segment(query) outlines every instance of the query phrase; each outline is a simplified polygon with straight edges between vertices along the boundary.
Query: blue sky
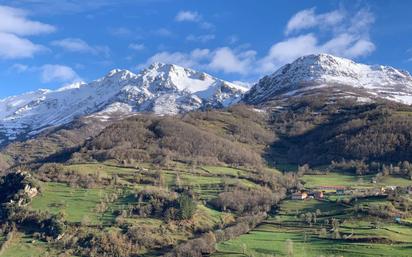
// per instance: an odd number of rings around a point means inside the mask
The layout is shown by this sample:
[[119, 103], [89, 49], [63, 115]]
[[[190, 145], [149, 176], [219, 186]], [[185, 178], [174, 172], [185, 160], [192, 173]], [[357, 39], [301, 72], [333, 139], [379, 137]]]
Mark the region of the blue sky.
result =
[[300, 56], [312, 53], [326, 52], [370, 64], [386, 64], [412, 72], [412, 2], [379, 0], [369, 1], [304, 1], [294, 0], [282, 1], [210, 0], [206, 1], [172, 0], [58, 0], [0, 0], [0, 98], [42, 88], [56, 88], [74, 81], [90, 81], [103, 76], [113, 68], [124, 68], [136, 72], [155, 61], [173, 63], [200, 70], [230, 81], [252, 82]]

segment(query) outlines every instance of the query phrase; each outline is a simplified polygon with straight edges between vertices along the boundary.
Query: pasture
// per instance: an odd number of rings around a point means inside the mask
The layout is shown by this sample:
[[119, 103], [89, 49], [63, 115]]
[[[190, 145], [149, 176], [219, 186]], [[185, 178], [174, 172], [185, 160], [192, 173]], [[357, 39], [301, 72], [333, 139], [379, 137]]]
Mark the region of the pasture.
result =
[[[345, 207], [333, 202], [313, 200], [297, 201], [289, 200], [282, 202], [277, 213], [249, 233], [232, 240], [218, 244], [217, 251], [213, 256], [217, 257], [254, 256], [290, 256], [291, 252], [295, 256], [311, 257], [326, 256], [361, 257], [374, 256], [410, 256], [412, 245], [412, 228], [395, 223], [389, 220], [385, 220], [363, 216], [359, 217], [352, 212], [351, 207]], [[339, 219], [341, 223], [339, 227], [339, 237], [335, 238], [329, 226], [325, 225], [333, 218]], [[317, 214], [316, 221], [308, 223], [304, 215], [309, 212]]]

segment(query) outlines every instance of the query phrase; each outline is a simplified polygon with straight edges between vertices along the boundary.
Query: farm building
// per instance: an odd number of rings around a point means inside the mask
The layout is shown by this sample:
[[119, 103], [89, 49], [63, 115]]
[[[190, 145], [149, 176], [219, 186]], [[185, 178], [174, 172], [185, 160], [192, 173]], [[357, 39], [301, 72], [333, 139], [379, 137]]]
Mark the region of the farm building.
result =
[[317, 199], [323, 199], [324, 195], [324, 192], [322, 191], [311, 191], [308, 193], [308, 197], [314, 199], [312, 198]]
[[295, 192], [297, 193], [293, 193], [291, 197], [292, 200], [303, 200], [307, 198], [308, 196], [309, 195], [305, 192]]
[[324, 195], [323, 191], [315, 191], [314, 194], [315, 199], [323, 199]]

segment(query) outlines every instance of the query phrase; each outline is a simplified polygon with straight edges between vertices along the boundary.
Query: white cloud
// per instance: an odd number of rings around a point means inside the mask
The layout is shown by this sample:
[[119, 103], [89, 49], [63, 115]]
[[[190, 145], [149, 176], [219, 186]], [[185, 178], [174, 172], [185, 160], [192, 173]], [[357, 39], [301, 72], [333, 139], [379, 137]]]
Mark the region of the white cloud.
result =
[[286, 38], [282, 41], [275, 43], [270, 49], [268, 53], [265, 57], [258, 61], [258, 71], [262, 73], [272, 72], [277, 68], [286, 63], [290, 62], [303, 55], [321, 53], [327, 53], [343, 57], [352, 58], [362, 57], [372, 53], [375, 49], [374, 43], [370, 40], [369, 33], [370, 28], [374, 21], [374, 15], [365, 9], [360, 10], [354, 14], [350, 14], [342, 10], [337, 10], [321, 14], [316, 14], [314, 8], [297, 12], [289, 21], [286, 27], [285, 33], [288, 34], [310, 29], [322, 29], [323, 38], [327, 40], [322, 40], [313, 32]]
[[209, 57], [210, 51], [209, 49], [196, 49], [192, 51], [191, 54], [192, 57], [197, 60], [203, 59], [207, 59]]
[[317, 23], [314, 12], [314, 8], [310, 9], [303, 10], [295, 14], [289, 21], [286, 27], [286, 29], [285, 33], [288, 34], [293, 31], [312, 27]]
[[[50, 15], [51, 14], [55, 15], [58, 14], [68, 14], [89, 12], [95, 10], [105, 7], [108, 7], [116, 5], [123, 4], [128, 1], [114, 0], [91, 0], [87, 1], [81, 0], [60, 0], [56, 1], [44, 0], [6, 0], [2, 2], [10, 2], [10, 4], [16, 6], [21, 7], [35, 11], [37, 13]], [[146, 1], [141, 1], [137, 0], [132, 3], [142, 3]]]
[[[143, 64], [139, 67], [147, 66], [153, 62], [162, 62], [178, 64], [184, 66], [193, 68], [226, 73], [235, 73], [245, 77], [259, 76], [273, 72], [281, 66], [294, 60], [299, 57], [310, 54], [323, 53], [327, 53], [349, 58], [356, 58], [368, 55], [375, 50], [375, 46], [369, 36], [369, 32], [374, 20], [374, 15], [364, 8], [355, 13], [349, 13], [343, 10], [336, 10], [320, 14], [316, 14], [315, 9], [311, 8], [297, 13], [290, 19], [285, 29], [286, 37], [282, 40], [274, 43], [266, 54], [262, 55], [258, 58], [257, 51], [251, 50], [250, 45], [240, 46], [236, 48], [222, 47], [214, 49], [196, 49], [191, 52], [160, 52], [152, 56]], [[190, 35], [185, 39], [190, 40], [199, 40], [199, 36]], [[237, 38], [229, 38], [230, 43], [236, 42]], [[294, 33], [291, 37], [288, 35]]]
[[21, 73], [26, 72], [29, 68], [29, 66], [24, 64], [17, 63], [17, 64], [12, 65], [10, 68], [11, 71], [16, 71], [14, 72]]
[[41, 78], [42, 82], [46, 83], [53, 82], [71, 82], [78, 81], [81, 79], [80, 78], [76, 72], [71, 68], [67, 66], [63, 65], [49, 64], [47, 64], [40, 67], [41, 74]]
[[229, 73], [248, 74], [255, 59], [256, 52], [250, 50], [240, 51], [226, 47], [223, 47], [212, 50], [208, 49], [195, 49], [189, 53], [179, 52], [168, 52], [166, 51], [160, 52], [150, 57], [145, 63], [138, 65], [139, 69], [146, 67], [155, 62], [169, 63], [191, 68], [200, 69]]
[[333, 38], [321, 46], [316, 47], [323, 52], [329, 53], [350, 58], [354, 58], [364, 56], [369, 54], [375, 50], [375, 47], [373, 43], [367, 39], [360, 38], [356, 35], [349, 34], [345, 33], [342, 33]]
[[148, 66], [153, 63], [157, 62], [175, 64], [182, 66], [191, 68], [200, 67], [202, 62], [209, 57], [210, 53], [209, 49], [195, 49], [189, 53], [177, 52], [169, 52], [165, 51], [157, 53], [149, 58], [145, 63], [138, 65], [138, 69], [144, 68]]
[[130, 45], [129, 43], [129, 48], [136, 51], [140, 51], [144, 49], [145, 48], [144, 44], [135, 43], [131, 43]]
[[33, 57], [33, 55], [37, 53], [45, 50], [46, 48], [40, 45], [32, 43], [30, 40], [23, 38], [17, 36], [13, 34], [5, 33], [0, 32], [0, 58], [7, 59], [13, 59]]
[[198, 36], [191, 34], [187, 36], [186, 39], [188, 41], [198, 42], [205, 43], [214, 39], [215, 39], [215, 35], [213, 34], [197, 35]]
[[215, 27], [212, 23], [204, 21], [200, 22], [200, 27], [203, 29], [207, 30], [211, 30], [215, 28]]
[[72, 52], [87, 53], [95, 54], [95, 55], [99, 54], [103, 54], [106, 58], [110, 55], [110, 51], [109, 47], [105, 46], [92, 46], [83, 40], [78, 38], [64, 38], [66, 39], [57, 40], [52, 42], [51, 45], [63, 48], [64, 50]]
[[185, 22], [183, 21], [190, 22], [197, 22], [201, 20], [201, 16], [196, 12], [190, 11], [181, 11], [176, 15], [175, 20], [179, 22]]
[[27, 17], [27, 12], [21, 9], [14, 8], [6, 6], [0, 6], [0, 15], [1, 19], [0, 26], [0, 32], [14, 34], [20, 36], [36, 35], [38, 34], [55, 32], [53, 31], [57, 30], [53, 26], [36, 21], [29, 20]]
[[327, 27], [334, 26], [342, 21], [345, 17], [345, 12], [342, 10], [337, 10], [317, 15], [315, 12], [315, 7], [310, 9], [302, 10], [294, 15], [289, 21], [286, 27], [285, 34], [289, 34], [293, 32], [298, 32], [302, 30], [311, 28], [317, 26]]
[[66, 39], [57, 40], [52, 42], [51, 44], [54, 46], [58, 46], [66, 50], [74, 52], [93, 52], [95, 51], [93, 47], [92, 47], [83, 40], [76, 38], [64, 38]]
[[197, 12], [193, 11], [181, 11], [179, 12], [178, 12], [175, 18], [175, 21], [180, 22], [191, 22], [198, 23], [201, 28], [207, 30], [213, 29], [214, 27], [214, 25], [212, 23], [205, 21], [201, 15]]
[[31, 57], [35, 54], [46, 49], [46, 48], [40, 45], [36, 44], [25, 38], [23, 36], [35, 35], [54, 32], [56, 29], [51, 25], [31, 20], [27, 17], [28, 13], [24, 10], [1, 5], [0, 4], [0, 15], [1, 19], [0, 24], [0, 58], [7, 59], [14, 59]]
[[258, 70], [263, 73], [268, 72], [273, 72], [276, 68], [301, 56], [313, 53], [319, 52], [317, 49], [317, 41], [316, 37], [312, 34], [306, 34], [308, 35], [297, 36], [299, 37], [290, 38], [281, 42], [275, 44], [270, 48], [269, 52], [265, 57], [258, 61]]
[[251, 50], [246, 51], [238, 53], [227, 47], [223, 47], [218, 49], [214, 52], [209, 66], [211, 70], [220, 71], [227, 73], [232, 73], [247, 74], [251, 68], [251, 64], [252, 65], [255, 58], [256, 52]]
[[[69, 83], [81, 81], [81, 79], [77, 73], [70, 67], [65, 65], [55, 64], [47, 64], [40, 66], [30, 66], [25, 64], [17, 63], [8, 68], [10, 72], [19, 73], [34, 73], [39, 74], [41, 82], [46, 83], [54, 82], [61, 83]], [[82, 68], [81, 65], [76, 65], [77, 68]]]

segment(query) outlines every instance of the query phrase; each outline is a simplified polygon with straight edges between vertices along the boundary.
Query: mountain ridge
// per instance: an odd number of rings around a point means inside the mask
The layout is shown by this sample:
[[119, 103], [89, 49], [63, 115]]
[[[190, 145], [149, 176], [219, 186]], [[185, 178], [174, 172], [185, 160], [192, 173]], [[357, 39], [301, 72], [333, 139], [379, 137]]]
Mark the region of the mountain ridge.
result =
[[282, 98], [287, 99], [292, 96], [299, 96], [314, 90], [319, 91], [330, 91], [337, 95], [341, 94], [345, 97], [357, 97], [361, 101], [372, 101], [377, 98], [381, 98], [407, 104], [412, 104], [412, 78], [408, 72], [396, 69], [389, 66], [360, 64], [348, 59], [337, 57], [327, 54], [317, 54], [304, 56], [297, 59], [293, 62], [285, 65], [272, 74], [264, 77], [257, 83], [245, 94], [244, 99], [246, 103], [257, 104], [273, 99], [278, 99]]
[[327, 95], [329, 100], [352, 98], [359, 102], [372, 102], [381, 99], [410, 104], [412, 103], [412, 78], [409, 73], [389, 66], [360, 64], [351, 60], [326, 54], [314, 54], [300, 57], [293, 62], [285, 65], [273, 73], [262, 78], [250, 89], [220, 79], [203, 72], [197, 71], [172, 64], [154, 63], [137, 74], [125, 69], [113, 69], [103, 77], [88, 83], [78, 82], [53, 90], [43, 89], [0, 100], [0, 146], [17, 139], [23, 140], [38, 134], [45, 129], [66, 124], [80, 117], [89, 117], [105, 121], [126, 117], [142, 112], [152, 112], [159, 115], [173, 115], [200, 109], [227, 107], [239, 102], [260, 106], [275, 99], [286, 106], [292, 97]]
[[107, 119], [113, 113], [124, 115], [128, 115], [135, 112], [151, 111], [161, 115], [166, 114], [175, 114], [209, 106], [214, 107], [221, 107], [230, 105], [238, 101], [246, 89], [229, 82], [211, 76], [205, 73], [170, 64], [155, 63], [137, 74], [127, 70], [114, 69], [105, 76], [89, 83], [79, 82], [54, 90], [47, 90], [43, 89], [16, 96], [6, 98], [0, 101], [0, 133], [4, 136], [0, 139], [0, 143], [16, 139], [22, 136], [31, 136], [37, 134], [45, 128], [66, 124], [81, 116], [94, 115]]

